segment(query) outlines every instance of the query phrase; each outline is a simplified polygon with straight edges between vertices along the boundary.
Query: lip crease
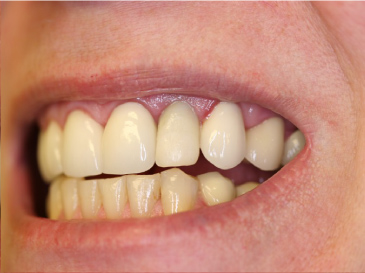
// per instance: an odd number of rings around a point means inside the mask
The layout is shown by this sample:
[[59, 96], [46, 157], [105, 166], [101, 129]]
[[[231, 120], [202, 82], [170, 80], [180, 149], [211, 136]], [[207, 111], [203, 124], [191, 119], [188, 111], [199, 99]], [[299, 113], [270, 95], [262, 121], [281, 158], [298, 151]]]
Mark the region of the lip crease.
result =
[[[122, 100], [146, 96], [151, 94], [174, 93], [212, 98], [228, 101], [245, 101], [258, 104], [287, 117], [295, 124], [295, 116], [289, 109], [281, 108], [273, 92], [253, 87], [250, 83], [233, 81], [221, 75], [214, 75], [183, 69], [154, 68], [149, 70], [145, 69], [132, 74], [127, 70], [104, 75], [87, 75], [76, 78], [46, 78], [38, 82], [13, 102], [20, 103], [25, 106], [11, 115], [16, 115], [18, 124], [14, 126], [18, 132], [9, 147], [13, 155], [9, 160], [13, 183], [9, 183], [9, 200], [8, 205], [10, 224], [17, 239], [24, 248], [31, 251], [35, 249], [43, 255], [49, 256], [53, 253], [58, 253], [58, 258], [49, 258], [55, 262], [78, 255], [80, 261], [91, 260], [86, 270], [114, 268], [107, 261], [120, 255], [122, 260], [132, 259], [132, 254], [160, 247], [165, 252], [168, 245], [185, 243], [183, 247], [189, 247], [196, 252], [200, 241], [206, 241], [215, 238], [219, 239], [223, 228], [230, 228], [231, 222], [251, 230], [255, 230], [255, 223], [267, 215], [272, 215], [277, 207], [285, 206], [286, 197], [299, 186], [301, 173], [306, 167], [310, 153], [311, 139], [306, 139], [307, 143], [304, 149], [295, 159], [255, 190], [226, 203], [213, 207], [203, 208], [170, 216], [141, 219], [127, 219], [120, 221], [101, 220], [93, 221], [80, 220], [56, 221], [34, 216], [33, 200], [31, 200], [31, 176], [23, 158], [21, 145], [24, 141], [24, 132], [44, 107], [58, 101], [85, 100]], [[245, 236], [245, 249], [241, 249], [243, 255], [254, 248], [253, 239]], [[105, 266], [92, 262], [93, 255], [105, 256]], [[107, 247], [113, 251], [110, 257], [105, 252]], [[189, 242], [195, 235], [197, 242]], [[62, 270], [61, 266], [56, 270]]]

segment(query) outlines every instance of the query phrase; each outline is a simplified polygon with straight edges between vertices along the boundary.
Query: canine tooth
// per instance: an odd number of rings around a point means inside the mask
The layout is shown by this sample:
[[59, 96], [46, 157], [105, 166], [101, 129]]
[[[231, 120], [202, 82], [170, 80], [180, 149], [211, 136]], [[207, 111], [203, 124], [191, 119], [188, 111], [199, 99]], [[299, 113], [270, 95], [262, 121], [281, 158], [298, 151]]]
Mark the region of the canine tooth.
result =
[[163, 208], [164, 214], [167, 215], [190, 210], [193, 209], [197, 198], [198, 188], [198, 183], [197, 179], [184, 173], [184, 172], [177, 168], [173, 168], [168, 170], [161, 173], [161, 200]]
[[126, 180], [126, 176], [121, 176], [123, 177], [118, 177], [114, 178], [98, 180], [99, 192], [100, 192], [104, 210], [108, 219], [121, 219], [122, 215], [125, 205], [128, 199], [127, 190]]
[[80, 179], [72, 178], [65, 178], [61, 181], [60, 185], [62, 198], [62, 206], [64, 210], [64, 214], [66, 219], [72, 219], [77, 208], [79, 203], [78, 201], [77, 182], [81, 180]]
[[156, 126], [153, 118], [147, 109], [144, 108], [140, 103], [130, 102], [121, 105], [115, 108], [110, 117], [105, 128], [102, 140], [103, 166], [103, 172], [110, 174], [126, 174], [143, 172], [151, 168], [155, 161], [156, 131]]
[[156, 174], [152, 175], [127, 175], [127, 187], [131, 212], [132, 217], [147, 217], [151, 215], [154, 206], [160, 195], [161, 179], [160, 174]]
[[82, 111], [77, 110], [72, 112], [68, 117], [64, 128], [62, 161], [64, 169], [64, 173], [68, 176], [77, 177], [82, 177], [101, 174], [102, 170], [101, 161], [101, 139], [103, 132], [103, 127]]
[[236, 193], [237, 197], [242, 195], [252, 190], [261, 184], [257, 183], [258, 182], [247, 182], [243, 184], [236, 187]]
[[286, 140], [284, 147], [284, 153], [282, 161], [282, 165], [285, 165], [291, 161], [304, 147], [306, 143], [305, 137], [301, 131], [297, 130]]
[[203, 199], [207, 205], [211, 206], [233, 200], [236, 196], [236, 192], [235, 187], [231, 180], [222, 176], [219, 172], [211, 172], [196, 176], [200, 184], [200, 188], [202, 192]]
[[190, 106], [190, 105], [184, 102], [175, 102], [167, 107], [161, 115], [159, 121], [157, 134], [156, 155], [156, 164], [161, 167], [176, 166], [186, 166], [195, 164], [197, 162], [199, 155], [199, 134], [200, 128], [199, 121], [194, 111]]
[[44, 180], [49, 182], [54, 178], [62, 173], [63, 171], [61, 156], [62, 132], [61, 128], [56, 122], [52, 121], [48, 126], [45, 131], [41, 131], [39, 135], [37, 156], [39, 168], [42, 176]]
[[273, 170], [277, 169], [280, 165], [283, 153], [284, 143], [284, 123], [282, 119], [278, 117], [274, 117], [266, 120], [260, 124], [250, 129], [246, 133], [246, 140], [247, 145], [246, 156], [247, 160], [257, 167], [264, 171]]
[[246, 146], [245, 137], [245, 130], [241, 110], [237, 105], [233, 103], [221, 102], [216, 106], [207, 120], [203, 124], [201, 132], [201, 139], [200, 143], [202, 152], [207, 160], [220, 169], [229, 169], [235, 167], [244, 159]]
[[83, 218], [87, 219], [91, 219], [96, 218], [96, 217], [101, 205], [101, 200], [98, 188], [98, 185], [97, 180], [82, 180], [77, 183], [80, 205]]
[[50, 184], [50, 186], [49, 191], [47, 199], [47, 211], [49, 218], [54, 220], [58, 219], [63, 209], [62, 202], [62, 198], [60, 185], [63, 178], [59, 178]]

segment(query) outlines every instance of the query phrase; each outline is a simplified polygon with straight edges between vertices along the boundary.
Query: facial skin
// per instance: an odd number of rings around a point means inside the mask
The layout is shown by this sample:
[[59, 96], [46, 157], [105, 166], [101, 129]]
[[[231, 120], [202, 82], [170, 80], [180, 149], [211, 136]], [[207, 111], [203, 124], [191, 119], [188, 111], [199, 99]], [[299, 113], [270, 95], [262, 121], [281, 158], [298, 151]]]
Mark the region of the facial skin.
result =
[[[240, 271], [365, 271], [365, 106], [365, 34], [364, 3], [189, 3], [8, 3], [2, 15], [2, 73], [1, 77], [2, 115], [2, 271], [182, 271], [193, 270]], [[21, 156], [23, 139], [29, 124], [36, 120], [43, 106], [62, 100], [121, 100], [158, 93], [174, 93], [191, 94], [231, 101], [249, 101], [275, 111], [296, 125], [306, 137], [307, 146], [295, 160], [254, 193], [222, 205], [184, 214], [138, 221], [112, 222], [57, 222], [35, 217], [30, 198], [18, 198], [29, 194], [27, 169]]]

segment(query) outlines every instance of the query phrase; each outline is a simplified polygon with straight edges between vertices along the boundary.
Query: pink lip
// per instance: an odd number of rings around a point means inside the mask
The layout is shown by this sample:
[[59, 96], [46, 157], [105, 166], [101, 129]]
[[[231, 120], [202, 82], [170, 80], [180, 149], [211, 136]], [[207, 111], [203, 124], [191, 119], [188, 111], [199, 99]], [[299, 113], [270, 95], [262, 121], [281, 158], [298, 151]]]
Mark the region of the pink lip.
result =
[[[285, 205], [290, 194], [295, 195], [295, 191], [300, 185], [310, 152], [311, 138], [307, 139], [307, 146], [297, 158], [257, 189], [231, 202], [214, 207], [204, 208], [176, 215], [139, 220], [135, 219], [120, 221], [54, 221], [44, 218], [35, 217], [30, 196], [30, 176], [23, 159], [21, 149], [15, 148], [23, 141], [21, 136], [9, 145], [15, 157], [11, 159], [10, 169], [12, 180], [9, 184], [9, 195], [7, 207], [10, 222], [16, 242], [30, 253], [37, 252], [33, 262], [42, 264], [42, 259], [59, 266], [57, 270], [122, 270], [135, 270], [144, 268], [135, 257], [141, 255], [148, 257], [150, 264], [154, 264], [156, 269], [173, 267], [167, 263], [179, 260], [177, 264], [189, 263], [189, 259], [180, 262], [179, 255], [182, 251], [191, 251], [192, 255], [191, 259], [218, 259], [203, 255], [201, 246], [211, 246], [224, 244], [229, 246], [229, 241], [221, 236], [222, 232], [233, 235], [228, 239], [234, 241], [235, 236], [242, 241], [242, 262], [259, 255], [257, 246], [264, 244], [265, 222]], [[44, 79], [15, 102], [25, 104], [18, 114], [17, 130], [23, 130], [22, 125], [34, 120], [43, 106], [62, 100], [120, 100], [153, 94], [169, 92], [216, 98], [223, 100], [253, 102], [277, 112], [295, 123], [296, 119], [293, 109], [283, 108], [275, 98], [275, 92], [253, 88], [251, 83], [233, 82], [221, 76], [193, 72], [182, 69], [177, 70], [155, 69], [145, 70], [131, 75], [127, 70], [106, 75], [95, 75], [72, 78]], [[167, 261], [165, 265], [158, 264], [162, 260]], [[52, 99], [46, 94], [52, 91]], [[245, 230], [236, 230], [237, 225]], [[68, 265], [67, 260], [74, 261]], [[13, 134], [22, 136], [25, 134]]]

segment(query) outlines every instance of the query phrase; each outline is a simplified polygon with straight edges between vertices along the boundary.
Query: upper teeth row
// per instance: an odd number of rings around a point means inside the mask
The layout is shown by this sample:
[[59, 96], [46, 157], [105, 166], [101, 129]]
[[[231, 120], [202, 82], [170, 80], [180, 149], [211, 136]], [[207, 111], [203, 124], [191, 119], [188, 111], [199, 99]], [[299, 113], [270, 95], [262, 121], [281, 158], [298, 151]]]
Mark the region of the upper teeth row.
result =
[[144, 172], [151, 168], [155, 163], [162, 167], [185, 166], [195, 164], [198, 159], [200, 149], [206, 159], [218, 168], [227, 169], [235, 167], [245, 158], [253, 164], [263, 170], [273, 170], [278, 168], [284, 158], [286, 162], [293, 158], [304, 145], [305, 141], [301, 133], [290, 143], [297, 143], [299, 138], [300, 145], [287, 147], [284, 157], [284, 121], [278, 117], [271, 118], [256, 126], [246, 131], [241, 111], [237, 104], [222, 102], [217, 105], [205, 122], [201, 125], [194, 111], [188, 103], [178, 101], [168, 106], [160, 116], [157, 129], [154, 119], [146, 108], [140, 104], [135, 102], [124, 103], [115, 108], [104, 128], [84, 112], [77, 110], [70, 113], [66, 121], [63, 131], [55, 121], [51, 122], [47, 128], [40, 133], [38, 148], [38, 160], [42, 176], [46, 181], [50, 181], [62, 173], [74, 177], [84, 177], [103, 173], [112, 174], [128, 174]]

